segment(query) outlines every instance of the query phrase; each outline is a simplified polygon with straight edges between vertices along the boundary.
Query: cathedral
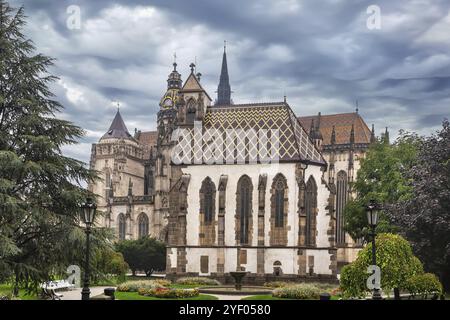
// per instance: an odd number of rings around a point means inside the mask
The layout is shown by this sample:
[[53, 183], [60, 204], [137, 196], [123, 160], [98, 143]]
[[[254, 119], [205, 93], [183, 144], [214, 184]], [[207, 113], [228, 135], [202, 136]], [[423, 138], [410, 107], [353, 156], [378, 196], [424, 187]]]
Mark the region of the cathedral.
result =
[[217, 97], [214, 101], [200, 83], [201, 73], [196, 73], [194, 64], [190, 65], [190, 73], [184, 83], [175, 63], [167, 81], [167, 90], [160, 100], [156, 131], [142, 132], [136, 129], [133, 135], [129, 133], [119, 110], [106, 133], [92, 146], [90, 166], [99, 172], [101, 179], [90, 185], [89, 189], [97, 195], [98, 209], [104, 212], [101, 224], [114, 230], [118, 240], [131, 239], [147, 236], [159, 238], [167, 244], [167, 260], [166, 273], [168, 278], [190, 275], [208, 276], [227, 281], [230, 271], [244, 270], [249, 272], [247, 279], [262, 282], [279, 278], [295, 280], [299, 278], [322, 279], [335, 279], [341, 266], [354, 260], [361, 244], [344, 232], [343, 208], [348, 200], [355, 196], [351, 186], [356, 177], [361, 159], [375, 138], [374, 129], [370, 130], [358, 112], [327, 115], [297, 116], [286, 101], [262, 103], [237, 104], [232, 101], [226, 54], [224, 49]]

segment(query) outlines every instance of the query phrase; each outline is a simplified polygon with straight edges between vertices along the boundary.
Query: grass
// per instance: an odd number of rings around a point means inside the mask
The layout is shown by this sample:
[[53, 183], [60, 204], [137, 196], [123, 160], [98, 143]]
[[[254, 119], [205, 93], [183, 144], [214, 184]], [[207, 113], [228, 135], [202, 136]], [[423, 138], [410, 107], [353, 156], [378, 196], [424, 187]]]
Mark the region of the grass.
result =
[[[27, 294], [26, 293], [25, 289], [19, 289], [19, 294], [18, 298], [19, 298], [22, 300], [37, 300], [39, 299], [37, 295], [35, 293]], [[10, 295], [12, 292], [12, 286], [9, 284], [0, 284], [0, 296], [6, 295]]]
[[213, 296], [209, 295], [200, 294], [199, 296], [189, 298], [173, 299], [168, 299], [152, 297], [139, 295], [137, 292], [116, 292], [115, 295], [117, 300], [160, 300], [158, 301], [165, 300], [217, 300], [217, 298]]

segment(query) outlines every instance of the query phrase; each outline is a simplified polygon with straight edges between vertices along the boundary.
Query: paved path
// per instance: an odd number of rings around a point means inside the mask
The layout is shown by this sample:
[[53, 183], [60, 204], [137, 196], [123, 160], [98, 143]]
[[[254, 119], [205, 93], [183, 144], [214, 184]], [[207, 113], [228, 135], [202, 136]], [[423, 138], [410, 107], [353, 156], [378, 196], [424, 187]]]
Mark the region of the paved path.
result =
[[[249, 297], [249, 295], [226, 295], [212, 294], [208, 294], [216, 297], [220, 300], [241, 300], [242, 298]], [[207, 294], [206, 292], [205, 294]]]
[[[57, 292], [63, 295], [63, 297], [61, 297], [61, 300], [81, 300], [81, 288], [76, 288], [76, 289], [68, 291]], [[108, 288], [106, 287], [90, 287], [90, 292], [91, 290], [90, 297], [91, 297], [98, 295], [103, 293], [105, 288]]]

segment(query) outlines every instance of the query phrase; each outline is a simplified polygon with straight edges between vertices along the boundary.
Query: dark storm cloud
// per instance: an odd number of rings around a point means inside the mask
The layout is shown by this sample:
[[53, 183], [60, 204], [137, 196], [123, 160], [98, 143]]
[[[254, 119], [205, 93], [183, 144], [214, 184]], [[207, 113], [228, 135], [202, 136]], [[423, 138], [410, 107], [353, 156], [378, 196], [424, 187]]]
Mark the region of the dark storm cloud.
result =
[[[379, 132], [389, 125], [393, 135], [401, 128], [427, 134], [435, 130], [440, 124], [443, 117], [449, 114], [450, 94], [450, 15], [448, 1], [408, 1], [324, 1], [268, 0], [248, 1], [212, 0], [94, 1], [71, 0], [67, 1], [24, 1], [29, 21], [26, 32], [36, 43], [38, 51], [57, 58], [57, 65], [51, 70], [62, 79], [52, 87], [65, 108], [63, 116], [86, 129], [88, 133], [81, 145], [67, 149], [68, 154], [87, 161], [91, 143], [96, 141], [108, 127], [116, 109], [110, 100], [121, 100], [121, 111], [131, 132], [136, 127], [143, 130], [154, 130], [159, 100], [165, 89], [173, 52], [177, 52], [177, 61], [184, 80], [188, 74], [188, 64], [196, 58], [198, 70], [202, 72], [202, 84], [214, 98], [219, 75], [223, 40], [228, 40], [228, 60], [234, 102], [281, 100], [285, 93], [296, 114], [351, 112], [357, 99], [360, 112], [369, 124], [374, 122]], [[381, 10], [381, 30], [369, 30], [366, 26], [367, 6], [377, 4]], [[65, 25], [68, 17], [67, 8], [71, 5], [78, 5], [81, 10], [81, 30], [71, 30]], [[12, 4], [19, 5], [23, 2], [15, 0]]]

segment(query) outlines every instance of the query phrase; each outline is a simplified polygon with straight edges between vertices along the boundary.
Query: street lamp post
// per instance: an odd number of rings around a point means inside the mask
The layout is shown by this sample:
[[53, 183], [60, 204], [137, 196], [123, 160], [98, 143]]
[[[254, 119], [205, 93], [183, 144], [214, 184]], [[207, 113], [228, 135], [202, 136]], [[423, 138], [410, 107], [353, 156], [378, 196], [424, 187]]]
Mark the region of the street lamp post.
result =
[[82, 293], [81, 291], [82, 300], [89, 300], [90, 296], [89, 282], [90, 274], [90, 239], [91, 227], [94, 221], [96, 212], [96, 205], [91, 198], [87, 198], [85, 203], [81, 204], [81, 215], [83, 222], [87, 225], [85, 230], [86, 234], [86, 251], [84, 279]]
[[[371, 229], [372, 243], [372, 265], [376, 266], [376, 246], [375, 242], [376, 234], [375, 229], [377, 225], [378, 221], [378, 217], [379, 205], [374, 201], [376, 200], [370, 200], [370, 201], [367, 207], [367, 218], [369, 225]], [[381, 293], [379, 288], [374, 288], [373, 290], [372, 299], [374, 300], [378, 300], [382, 299]]]

